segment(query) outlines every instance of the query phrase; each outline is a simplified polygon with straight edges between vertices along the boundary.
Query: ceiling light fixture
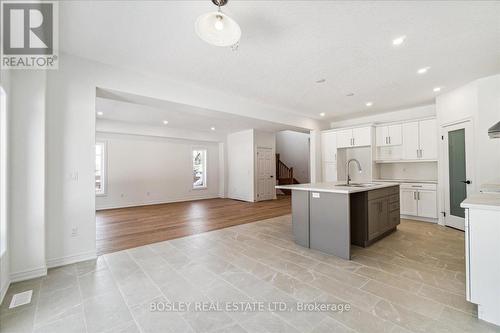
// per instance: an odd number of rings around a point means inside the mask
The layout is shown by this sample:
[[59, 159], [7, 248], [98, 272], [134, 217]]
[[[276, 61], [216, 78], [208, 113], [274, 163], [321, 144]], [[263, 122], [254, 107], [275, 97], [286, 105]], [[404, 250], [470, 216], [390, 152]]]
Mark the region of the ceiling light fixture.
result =
[[319, 114], [322, 118], [323, 117], [326, 115], [325, 112], [323, 112]]
[[422, 67], [424, 68], [420, 68], [417, 72], [419, 74], [423, 74], [427, 73], [430, 68], [431, 67]]
[[440, 92], [442, 88], [440, 87], [436, 87], [432, 90], [435, 92]]
[[319, 84], [320, 83], [325, 83], [326, 81], [326, 79], [325, 78], [321, 78], [321, 79], [314, 81]]
[[99, 116], [103, 116], [103, 112], [102, 111], [98, 111], [97, 114]]
[[354, 93], [352, 92], [348, 93], [344, 96], [350, 97], [354, 96]]
[[406, 36], [402, 35], [404, 36], [401, 36], [397, 38], [393, 39], [392, 43], [394, 47], [395, 46], [400, 46], [405, 42], [406, 38]]
[[216, 128], [214, 127], [209, 128], [213, 131], [215, 131]]
[[227, 4], [228, 0], [211, 0], [218, 7], [218, 11], [204, 14], [198, 17], [195, 23], [195, 30], [198, 36], [207, 43], [217, 46], [224, 46], [222, 47], [234, 46], [238, 44], [241, 37], [241, 30], [237, 22], [222, 12], [220, 7]]
[[368, 107], [371, 107], [373, 104], [373, 102], [367, 102], [364, 104]]
[[164, 120], [163, 123], [165, 125], [167, 125], [169, 122], [166, 120]]

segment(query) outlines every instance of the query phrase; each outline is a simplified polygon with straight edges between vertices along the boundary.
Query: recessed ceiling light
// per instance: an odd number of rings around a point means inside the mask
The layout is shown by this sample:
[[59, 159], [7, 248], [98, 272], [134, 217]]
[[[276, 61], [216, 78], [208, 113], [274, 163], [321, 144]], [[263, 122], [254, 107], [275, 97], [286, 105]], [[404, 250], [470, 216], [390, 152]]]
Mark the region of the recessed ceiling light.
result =
[[213, 127], [209, 128], [213, 131], [215, 131], [215, 127]]
[[431, 68], [429, 67], [422, 67], [424, 68], [420, 68], [417, 72], [419, 74], [423, 74], [427, 73], [427, 71]]
[[326, 114], [323, 112], [319, 114], [321, 117], [324, 117]]
[[326, 79], [325, 78], [321, 78], [321, 79], [314, 81], [319, 84], [320, 83], [325, 83], [326, 81]]
[[436, 87], [432, 90], [435, 92], [440, 92], [442, 88], [440, 87]]
[[373, 102], [367, 102], [364, 104], [368, 107], [371, 107], [373, 104]]
[[169, 122], [166, 120], [164, 120], [163, 123], [165, 125], [167, 125]]
[[103, 116], [103, 112], [102, 111], [98, 111], [97, 114], [99, 116]]
[[402, 45], [405, 41], [406, 40], [406, 36], [402, 35], [404, 36], [401, 36], [397, 38], [393, 39], [394, 40], [392, 42], [393, 46], [398, 46]]

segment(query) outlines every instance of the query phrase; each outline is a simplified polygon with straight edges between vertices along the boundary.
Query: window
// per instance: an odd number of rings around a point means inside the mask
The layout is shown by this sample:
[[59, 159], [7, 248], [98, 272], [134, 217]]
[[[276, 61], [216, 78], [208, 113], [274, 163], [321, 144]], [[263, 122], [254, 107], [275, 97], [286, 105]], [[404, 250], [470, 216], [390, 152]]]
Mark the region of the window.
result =
[[95, 149], [95, 190], [97, 195], [105, 195], [106, 191], [106, 146], [105, 142], [96, 142]]
[[208, 187], [206, 183], [207, 179], [206, 172], [207, 172], [206, 159], [207, 151], [203, 149], [195, 149], [192, 156], [193, 162], [193, 188], [195, 189], [204, 188]]

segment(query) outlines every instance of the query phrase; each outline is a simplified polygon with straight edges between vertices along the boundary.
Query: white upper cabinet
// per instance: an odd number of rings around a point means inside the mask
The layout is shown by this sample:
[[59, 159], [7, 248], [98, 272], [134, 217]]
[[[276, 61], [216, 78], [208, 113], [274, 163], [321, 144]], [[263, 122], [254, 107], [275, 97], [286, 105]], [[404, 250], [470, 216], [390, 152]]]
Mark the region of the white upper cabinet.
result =
[[419, 133], [420, 153], [419, 158], [429, 160], [437, 160], [438, 156], [438, 141], [437, 122], [434, 118], [429, 120], [424, 120], [419, 122]]
[[363, 127], [343, 130], [337, 131], [337, 147], [340, 148], [354, 147], [367, 146], [371, 146], [371, 127]]
[[403, 124], [402, 130], [403, 134], [403, 141], [404, 159], [411, 160], [416, 160], [420, 159], [429, 160], [437, 160], [438, 156], [438, 144], [437, 123], [435, 119], [428, 120], [418, 121]]
[[419, 122], [412, 122], [410, 123], [405, 123], [402, 125], [403, 129], [403, 153], [404, 159], [418, 159], [419, 153]]
[[342, 148], [351, 147], [352, 145], [352, 136], [353, 134], [352, 129], [346, 129], [348, 130], [343, 130], [337, 131], [337, 137], [336, 135], [337, 143], [337, 148]]
[[401, 145], [403, 140], [402, 139], [402, 124], [394, 124], [396, 125], [380, 126], [376, 128], [376, 146], [390, 146]]
[[328, 131], [327, 132], [323, 132], [322, 131], [321, 136], [322, 158], [323, 162], [336, 162], [337, 158], [337, 137], [336, 132]]

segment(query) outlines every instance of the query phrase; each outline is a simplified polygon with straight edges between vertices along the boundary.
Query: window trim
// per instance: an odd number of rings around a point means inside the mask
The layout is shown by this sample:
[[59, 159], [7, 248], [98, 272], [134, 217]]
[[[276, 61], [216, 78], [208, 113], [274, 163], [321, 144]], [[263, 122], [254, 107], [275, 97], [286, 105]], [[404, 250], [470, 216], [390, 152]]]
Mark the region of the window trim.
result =
[[[96, 198], [97, 197], [102, 197], [107, 196], [108, 190], [108, 182], [107, 184], [108, 176], [108, 167], [107, 146], [107, 141], [105, 140], [97, 140], [95, 141], [94, 150], [94, 158], [96, 157], [95, 148], [95, 146], [100, 145], [102, 145], [103, 149], [102, 152], [102, 177], [101, 181], [102, 187], [102, 191], [99, 192], [95, 191]], [[94, 173], [94, 189], [95, 187], [95, 171]]]
[[206, 190], [208, 187], [208, 149], [205, 147], [192, 147], [190, 156], [191, 164], [191, 172], [193, 171], [194, 167], [193, 152], [196, 151], [204, 151], [204, 185], [202, 186], [194, 186], [194, 182], [192, 180], [191, 183], [192, 190]]

